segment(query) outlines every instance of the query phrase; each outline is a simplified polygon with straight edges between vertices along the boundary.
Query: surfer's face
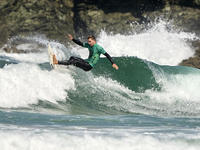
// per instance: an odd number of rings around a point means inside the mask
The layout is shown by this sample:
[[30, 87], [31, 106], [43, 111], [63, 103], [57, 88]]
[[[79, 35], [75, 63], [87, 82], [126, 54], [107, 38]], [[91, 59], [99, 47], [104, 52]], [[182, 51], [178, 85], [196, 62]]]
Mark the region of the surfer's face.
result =
[[90, 38], [86, 41], [88, 41], [88, 43], [91, 47], [94, 46], [94, 45], [96, 42], [94, 39]]

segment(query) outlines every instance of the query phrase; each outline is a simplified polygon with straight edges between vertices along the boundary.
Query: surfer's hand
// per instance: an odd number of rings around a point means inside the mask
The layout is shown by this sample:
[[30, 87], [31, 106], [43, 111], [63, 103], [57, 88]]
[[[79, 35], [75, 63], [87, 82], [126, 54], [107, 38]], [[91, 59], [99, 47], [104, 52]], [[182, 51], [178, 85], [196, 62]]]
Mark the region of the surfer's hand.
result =
[[72, 41], [73, 39], [73, 38], [69, 33], [68, 36], [69, 36]]
[[114, 69], [115, 68], [117, 71], [119, 69], [117, 65], [113, 63], [112, 65]]

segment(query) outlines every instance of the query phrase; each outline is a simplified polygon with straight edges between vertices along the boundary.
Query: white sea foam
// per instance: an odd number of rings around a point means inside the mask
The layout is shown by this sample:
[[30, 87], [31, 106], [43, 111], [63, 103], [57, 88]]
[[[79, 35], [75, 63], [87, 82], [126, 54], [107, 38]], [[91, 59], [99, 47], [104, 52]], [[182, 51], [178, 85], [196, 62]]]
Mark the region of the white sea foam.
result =
[[40, 100], [45, 100], [56, 104], [58, 99], [60, 101], [65, 99], [67, 97], [67, 93], [65, 90], [72, 88], [74, 88], [74, 81], [73, 77], [69, 74], [67, 72], [63, 73], [56, 71], [49, 71], [40, 69], [37, 65], [33, 64], [19, 63], [20, 64], [16, 64], [5, 66], [6, 67], [0, 69], [0, 107], [5, 108], [26, 107], [30, 104], [36, 104], [40, 98]]
[[87, 133], [82, 136], [78, 136], [61, 133], [46, 132], [34, 134], [35, 133], [25, 131], [21, 132], [11, 132], [11, 133], [4, 131], [3, 133], [1, 130], [0, 134], [1, 142], [0, 140], [1, 150], [29, 150], [34, 149], [41, 150], [45, 149], [52, 150], [58, 149], [69, 150], [73, 150], [77, 149], [82, 150], [120, 150], [124, 149], [129, 150], [156, 150], [154, 149], [165, 150], [173, 149], [180, 150], [199, 150], [199, 144], [191, 144], [187, 143], [183, 140], [177, 139], [174, 141], [170, 141], [166, 136], [164, 141], [164, 139], [161, 140], [152, 136], [146, 135], [128, 135], [120, 137], [105, 136], [97, 135], [99, 134], [93, 136]]
[[[170, 75], [170, 79], [164, 78], [160, 79], [159, 83], [162, 85], [162, 91], [160, 92], [155, 92], [151, 94], [151, 99], [154, 100], [161, 101], [165, 103], [173, 103], [179, 101], [177, 100], [181, 100], [183, 102], [199, 102], [200, 98], [200, 94], [198, 91], [198, 90], [200, 87], [200, 79], [199, 81], [200, 74], [195, 74], [193, 75]], [[147, 91], [148, 94], [151, 91]]]

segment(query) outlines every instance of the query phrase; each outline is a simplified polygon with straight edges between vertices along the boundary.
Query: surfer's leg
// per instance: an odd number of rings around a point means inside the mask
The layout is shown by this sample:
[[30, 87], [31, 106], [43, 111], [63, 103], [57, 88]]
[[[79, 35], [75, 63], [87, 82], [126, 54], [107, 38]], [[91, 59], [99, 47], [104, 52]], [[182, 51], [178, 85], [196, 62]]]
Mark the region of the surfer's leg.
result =
[[58, 61], [58, 64], [65, 65], [72, 65], [72, 57], [69, 58], [71, 59], [64, 61]]
[[[72, 56], [72, 57], [71, 56], [69, 60], [66, 60], [66, 61], [58, 61], [58, 64], [61, 64], [61, 65], [74, 65], [77, 62], [78, 59], [78, 57], [74, 57]], [[81, 59], [80, 57], [79, 59]], [[80, 61], [80, 60], [79, 60]]]
[[89, 63], [82, 59], [77, 57], [73, 57], [73, 56], [67, 61], [58, 61], [58, 64], [67, 65], [73, 65], [82, 69], [85, 71], [89, 71], [93, 68], [92, 67]]
[[82, 59], [77, 57], [73, 57], [72, 61], [74, 62], [72, 63], [73, 65], [82, 69], [85, 71], [89, 71], [93, 68], [92, 67], [89, 63]]

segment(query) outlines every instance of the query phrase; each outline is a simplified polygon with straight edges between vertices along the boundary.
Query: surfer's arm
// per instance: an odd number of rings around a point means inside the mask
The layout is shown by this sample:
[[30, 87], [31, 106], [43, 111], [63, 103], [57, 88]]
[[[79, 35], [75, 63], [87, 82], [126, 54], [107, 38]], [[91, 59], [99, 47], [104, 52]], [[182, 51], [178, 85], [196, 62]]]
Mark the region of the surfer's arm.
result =
[[114, 62], [110, 55], [106, 52], [104, 55], [108, 58], [107, 59], [112, 63], [113, 69], [114, 67], [117, 71], [118, 69], [118, 67]]
[[104, 55], [106, 56], [109, 61], [113, 64], [114, 62], [110, 55], [106, 52]]
[[83, 46], [83, 43], [82, 42], [78, 40], [73, 38], [72, 41], [81, 46]]
[[83, 43], [81, 41], [74, 39], [69, 33], [68, 35], [69, 37], [72, 41], [81, 46], [83, 46]]

